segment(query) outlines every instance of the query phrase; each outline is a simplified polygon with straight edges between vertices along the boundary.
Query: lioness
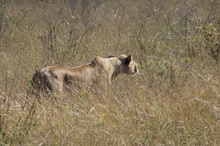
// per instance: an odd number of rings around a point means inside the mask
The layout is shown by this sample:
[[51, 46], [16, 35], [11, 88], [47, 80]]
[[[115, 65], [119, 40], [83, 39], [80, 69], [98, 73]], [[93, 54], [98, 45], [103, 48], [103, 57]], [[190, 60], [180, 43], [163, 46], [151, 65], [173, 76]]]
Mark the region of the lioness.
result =
[[65, 91], [71, 90], [75, 87], [88, 86], [95, 85], [95, 86], [99, 84], [102, 86], [111, 83], [111, 82], [114, 78], [120, 74], [127, 74], [132, 75], [137, 73], [138, 71], [138, 65], [134, 60], [133, 62], [133, 57], [130, 55], [120, 55], [119, 57], [111, 56], [107, 58], [96, 57], [89, 63], [82, 66], [76, 67], [68, 67], [54, 66], [50, 66], [43, 68], [42, 68], [35, 73], [32, 79], [33, 94], [34, 93], [38, 94], [42, 91], [48, 93], [55, 92], [62, 93]]

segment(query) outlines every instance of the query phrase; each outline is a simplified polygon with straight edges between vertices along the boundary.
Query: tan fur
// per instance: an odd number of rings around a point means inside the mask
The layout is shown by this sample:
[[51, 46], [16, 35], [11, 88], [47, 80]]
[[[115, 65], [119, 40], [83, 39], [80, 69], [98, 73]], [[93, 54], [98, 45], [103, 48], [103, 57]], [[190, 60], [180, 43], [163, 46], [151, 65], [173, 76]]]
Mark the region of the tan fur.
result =
[[37, 71], [36, 72], [32, 79], [33, 91], [33, 92], [38, 94], [43, 91], [47, 93], [55, 92], [62, 93], [65, 91], [71, 90], [75, 87], [79, 88], [83, 86], [99, 85], [102, 86], [111, 83], [112, 80], [120, 74], [130, 74], [130, 75], [134, 74], [138, 72], [138, 65], [134, 60], [133, 62], [133, 58], [130, 54], [129, 56], [125, 55], [122, 55], [118, 57], [110, 56], [109, 58], [105, 58], [97, 57], [91, 62], [82, 66], [76, 67], [69, 67], [53, 66], [49, 66], [41, 69]]

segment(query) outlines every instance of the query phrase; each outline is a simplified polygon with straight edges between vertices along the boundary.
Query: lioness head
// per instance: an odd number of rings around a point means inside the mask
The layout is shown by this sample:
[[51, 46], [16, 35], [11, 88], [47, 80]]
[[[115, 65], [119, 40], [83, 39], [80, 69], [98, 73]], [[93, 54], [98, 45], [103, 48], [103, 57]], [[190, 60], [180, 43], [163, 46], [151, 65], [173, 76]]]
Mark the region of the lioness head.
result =
[[132, 56], [130, 55], [121, 55], [118, 57], [116, 57], [112, 55], [111, 55], [109, 56], [108, 57], [108, 58], [112, 58], [112, 62], [113, 61], [115, 62], [112, 64], [117, 64], [119, 68], [118, 69], [119, 72], [122, 73], [127, 74], [131, 74], [129, 75], [135, 74], [139, 72], [138, 68], [138, 64], [134, 61]]
[[121, 71], [126, 74], [134, 74], [138, 73], [138, 64], [134, 61], [132, 56], [130, 55], [126, 56], [128, 55], [123, 55], [119, 56], [119, 58], [121, 61], [123, 65], [121, 67]]

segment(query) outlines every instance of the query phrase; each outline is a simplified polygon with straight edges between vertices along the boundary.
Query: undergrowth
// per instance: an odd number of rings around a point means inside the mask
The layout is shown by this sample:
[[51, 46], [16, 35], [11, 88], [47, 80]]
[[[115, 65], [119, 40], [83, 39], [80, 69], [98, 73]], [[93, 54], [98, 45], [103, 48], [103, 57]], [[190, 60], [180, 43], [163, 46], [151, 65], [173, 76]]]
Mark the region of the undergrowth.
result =
[[[2, 0], [0, 7], [0, 132], [0, 145], [7, 145], [174, 145], [220, 145], [220, 70], [219, 61], [220, 57], [219, 32], [220, 28], [219, 1], [164, 1], [160, 0], [154, 1], [139, 0], [135, 2], [131, 0], [125, 1], [120, 0], [116, 1], [92, 1], [88, 2], [84, 0], [78, 1], [72, 0], [64, 1], [52, 0], [30, 1], [6, 1]], [[40, 99], [33, 97], [30, 93], [31, 86], [30, 81], [36, 69], [49, 65], [75, 66], [84, 64], [90, 61], [96, 56], [106, 57], [110, 55], [119, 55], [122, 54], [131, 54], [138, 63], [141, 74], [137, 76], [129, 76], [123, 75], [114, 80], [110, 86], [107, 95], [102, 95], [98, 88], [93, 90], [100, 92], [100, 95], [86, 90], [69, 93], [62, 97], [55, 95], [49, 98], [45, 97]]]

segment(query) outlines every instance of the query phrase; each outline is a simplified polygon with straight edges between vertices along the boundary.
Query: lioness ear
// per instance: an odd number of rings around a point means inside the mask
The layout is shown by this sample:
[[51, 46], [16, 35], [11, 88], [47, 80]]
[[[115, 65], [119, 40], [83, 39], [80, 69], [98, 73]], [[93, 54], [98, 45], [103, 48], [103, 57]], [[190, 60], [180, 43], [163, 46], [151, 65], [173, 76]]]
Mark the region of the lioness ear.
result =
[[128, 65], [129, 65], [132, 60], [132, 56], [130, 55], [126, 58], [125, 59], [125, 64]]
[[102, 58], [97, 56], [97, 57], [94, 58], [94, 59], [91, 63], [92, 66], [94, 67], [98, 65], [102, 65], [103, 64], [102, 59]]
[[97, 65], [98, 61], [98, 57], [96, 57], [92, 60], [91, 65], [93, 67], [95, 67]]

